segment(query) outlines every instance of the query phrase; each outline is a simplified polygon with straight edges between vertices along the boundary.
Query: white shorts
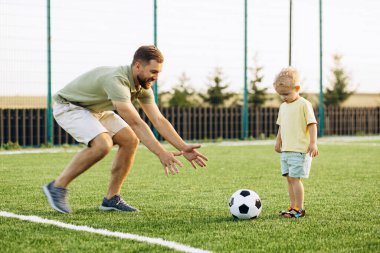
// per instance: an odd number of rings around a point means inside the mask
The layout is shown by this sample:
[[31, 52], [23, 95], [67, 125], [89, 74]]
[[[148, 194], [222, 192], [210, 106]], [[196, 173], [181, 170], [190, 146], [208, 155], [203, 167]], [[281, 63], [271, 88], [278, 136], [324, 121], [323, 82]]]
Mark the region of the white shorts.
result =
[[128, 127], [128, 125], [120, 116], [116, 114], [112, 111], [107, 111], [99, 113], [92, 112], [85, 108], [69, 103], [55, 103], [53, 110], [53, 115], [58, 124], [77, 141], [84, 144], [88, 145], [90, 141], [94, 139], [98, 135], [102, 133], [108, 133], [112, 137], [123, 128]]

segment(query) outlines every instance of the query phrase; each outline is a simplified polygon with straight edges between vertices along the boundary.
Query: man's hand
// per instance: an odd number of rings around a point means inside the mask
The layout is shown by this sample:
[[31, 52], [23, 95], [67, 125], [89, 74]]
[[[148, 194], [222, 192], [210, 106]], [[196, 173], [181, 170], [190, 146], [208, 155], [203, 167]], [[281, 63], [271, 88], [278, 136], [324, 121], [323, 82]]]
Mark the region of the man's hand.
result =
[[168, 177], [169, 172], [173, 175], [179, 172], [177, 165], [182, 168], [183, 164], [174, 157], [182, 155], [182, 152], [170, 152], [167, 151], [160, 153], [158, 156], [161, 162], [164, 167], [165, 172]]
[[206, 167], [206, 161], [208, 161], [208, 158], [202, 154], [197, 151], [196, 149], [200, 148], [202, 146], [199, 144], [187, 144], [185, 148], [182, 151], [183, 156], [190, 162], [195, 169], [196, 169], [196, 167], [195, 163], [199, 165], [198, 166], [202, 167]]

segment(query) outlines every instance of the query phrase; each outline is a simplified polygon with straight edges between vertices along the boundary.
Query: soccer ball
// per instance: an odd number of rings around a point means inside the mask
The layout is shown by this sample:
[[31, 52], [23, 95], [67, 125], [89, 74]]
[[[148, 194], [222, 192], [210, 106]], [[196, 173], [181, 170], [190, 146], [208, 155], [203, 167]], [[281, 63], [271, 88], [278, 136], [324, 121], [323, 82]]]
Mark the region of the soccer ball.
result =
[[232, 194], [230, 199], [229, 204], [230, 211], [234, 219], [253, 219], [258, 217], [261, 212], [262, 208], [262, 204], [259, 195], [255, 192], [251, 190], [247, 189], [241, 189]]

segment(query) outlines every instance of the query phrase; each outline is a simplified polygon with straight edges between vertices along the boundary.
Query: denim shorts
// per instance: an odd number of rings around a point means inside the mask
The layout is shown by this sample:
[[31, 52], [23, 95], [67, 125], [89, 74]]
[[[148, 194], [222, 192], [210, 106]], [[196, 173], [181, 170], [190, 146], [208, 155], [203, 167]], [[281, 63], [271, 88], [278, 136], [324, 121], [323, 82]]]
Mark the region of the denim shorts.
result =
[[283, 176], [289, 176], [295, 178], [307, 178], [308, 176], [305, 172], [305, 165], [304, 167], [306, 153], [296, 152], [282, 152], [281, 155], [281, 171]]

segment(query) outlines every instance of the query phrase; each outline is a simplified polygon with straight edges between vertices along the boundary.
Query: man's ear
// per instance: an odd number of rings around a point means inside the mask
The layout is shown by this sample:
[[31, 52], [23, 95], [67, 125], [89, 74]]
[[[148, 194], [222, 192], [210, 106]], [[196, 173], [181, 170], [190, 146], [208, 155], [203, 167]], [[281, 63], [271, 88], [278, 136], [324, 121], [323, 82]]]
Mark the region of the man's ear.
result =
[[140, 61], [136, 61], [135, 64], [136, 69], [140, 70], [139, 69], [141, 68], [141, 64]]
[[300, 85], [296, 85], [295, 87], [297, 92], [299, 92], [300, 88]]

